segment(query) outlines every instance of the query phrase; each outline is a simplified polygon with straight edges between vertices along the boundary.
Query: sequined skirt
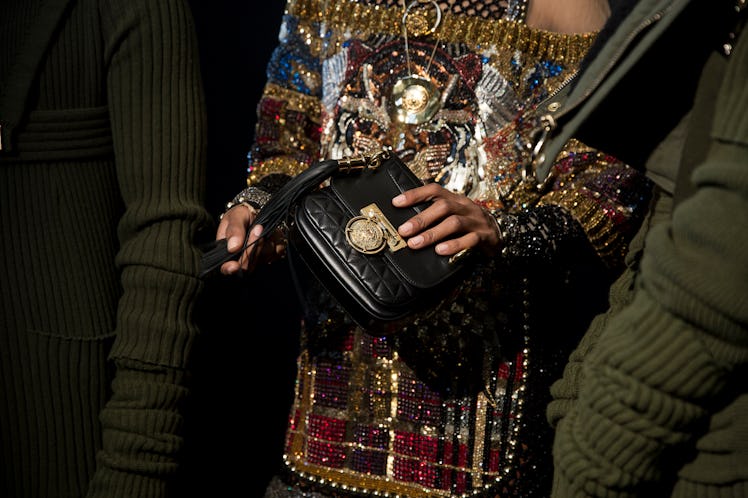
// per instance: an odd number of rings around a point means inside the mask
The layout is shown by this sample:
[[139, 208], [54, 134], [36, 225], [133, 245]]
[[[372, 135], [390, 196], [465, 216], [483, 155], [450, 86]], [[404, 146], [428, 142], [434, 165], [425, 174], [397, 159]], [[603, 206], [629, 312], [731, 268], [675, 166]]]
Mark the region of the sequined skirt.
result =
[[313, 355], [306, 351], [298, 359], [299, 372], [284, 456], [289, 473], [285, 484], [275, 483], [267, 496], [348, 496], [357, 494], [386, 496], [437, 497], [469, 496], [501, 486], [517, 470], [519, 434], [527, 363], [526, 351], [520, 349], [509, 359], [503, 359], [490, 366], [484, 384], [475, 390], [457, 393], [449, 390], [433, 390], [403, 360], [388, 338], [371, 336], [359, 329], [354, 329], [340, 342], [337, 350]]

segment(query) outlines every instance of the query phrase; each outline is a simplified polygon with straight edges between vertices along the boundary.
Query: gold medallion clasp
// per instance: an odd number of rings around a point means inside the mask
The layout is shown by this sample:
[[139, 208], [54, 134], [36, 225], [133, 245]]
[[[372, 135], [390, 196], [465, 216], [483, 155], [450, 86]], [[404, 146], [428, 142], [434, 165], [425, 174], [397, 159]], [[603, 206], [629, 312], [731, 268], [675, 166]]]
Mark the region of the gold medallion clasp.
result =
[[349, 220], [345, 229], [346, 240], [355, 250], [364, 254], [376, 254], [388, 247], [391, 253], [408, 246], [376, 204], [372, 203], [361, 209], [361, 216], [357, 216]]

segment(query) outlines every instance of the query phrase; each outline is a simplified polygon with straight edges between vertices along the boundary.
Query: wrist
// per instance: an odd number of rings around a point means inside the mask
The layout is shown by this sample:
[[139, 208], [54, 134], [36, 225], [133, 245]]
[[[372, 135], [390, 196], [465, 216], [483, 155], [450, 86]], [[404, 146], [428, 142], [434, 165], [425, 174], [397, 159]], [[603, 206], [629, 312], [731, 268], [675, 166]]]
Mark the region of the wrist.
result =
[[224, 212], [221, 216], [221, 218], [232, 208], [238, 205], [246, 205], [252, 207], [256, 213], [260, 211], [270, 198], [271, 194], [257, 187], [252, 186], [246, 188], [240, 192], [230, 201], [226, 203]]
[[485, 202], [477, 201], [476, 203], [481, 209], [488, 222], [494, 230], [496, 236], [497, 242], [494, 247], [495, 247], [497, 252], [502, 250], [504, 248], [506, 237], [506, 232], [502, 222], [504, 215], [502, 210], [489, 205]]

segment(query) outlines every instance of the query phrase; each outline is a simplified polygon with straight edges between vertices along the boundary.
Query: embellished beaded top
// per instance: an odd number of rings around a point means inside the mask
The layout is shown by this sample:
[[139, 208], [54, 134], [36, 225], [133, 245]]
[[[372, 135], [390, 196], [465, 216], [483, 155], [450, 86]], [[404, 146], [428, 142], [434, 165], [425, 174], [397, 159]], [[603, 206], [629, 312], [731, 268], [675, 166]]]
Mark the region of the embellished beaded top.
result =
[[[352, 326], [340, 310], [317, 294], [316, 315], [306, 318], [295, 395], [286, 441], [286, 485], [272, 484], [269, 497], [359, 496], [450, 497], [545, 492], [548, 484], [550, 441], [544, 427], [545, 396], [551, 379], [596, 308], [590, 304], [581, 315], [567, 303], [584, 302], [584, 291], [577, 294], [578, 268], [617, 268], [646, 203], [649, 185], [642, 175], [613, 158], [573, 140], [558, 158], [553, 177], [541, 190], [523, 180], [530, 125], [527, 116], [552, 102], [552, 96], [570, 82], [595, 34], [564, 35], [528, 28], [524, 23], [526, 1], [486, 2], [441, 2], [436, 20], [434, 2], [418, 1], [408, 6], [396, 1], [292, 0], [287, 3], [279, 44], [268, 68], [268, 81], [259, 107], [255, 142], [250, 154], [248, 184], [271, 191], [318, 159], [367, 154], [388, 146], [398, 153], [418, 176], [464, 194], [503, 216], [505, 248], [497, 260], [477, 269], [452, 302], [394, 335], [379, 338]], [[566, 338], [565, 349], [554, 339], [546, 349], [540, 337], [555, 333]], [[604, 292], [603, 282], [594, 282], [586, 289]]]

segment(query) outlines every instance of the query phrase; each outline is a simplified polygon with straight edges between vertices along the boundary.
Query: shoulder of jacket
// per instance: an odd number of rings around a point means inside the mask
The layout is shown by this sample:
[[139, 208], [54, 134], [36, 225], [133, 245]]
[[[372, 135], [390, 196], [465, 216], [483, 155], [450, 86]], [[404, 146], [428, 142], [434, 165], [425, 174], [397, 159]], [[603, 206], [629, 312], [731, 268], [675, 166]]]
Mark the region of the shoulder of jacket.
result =
[[533, 135], [546, 143], [528, 144], [528, 150], [532, 152], [529, 159], [538, 180], [542, 182], [548, 175], [554, 159], [584, 120], [638, 59], [645, 50], [657, 40], [671, 22], [688, 4], [690, 0], [644, 0], [635, 2], [624, 2], [627, 7], [613, 13], [608, 25], [601, 31], [577, 78], [567, 91], [555, 98], [551, 106], [541, 108], [537, 117], [537, 132]]

